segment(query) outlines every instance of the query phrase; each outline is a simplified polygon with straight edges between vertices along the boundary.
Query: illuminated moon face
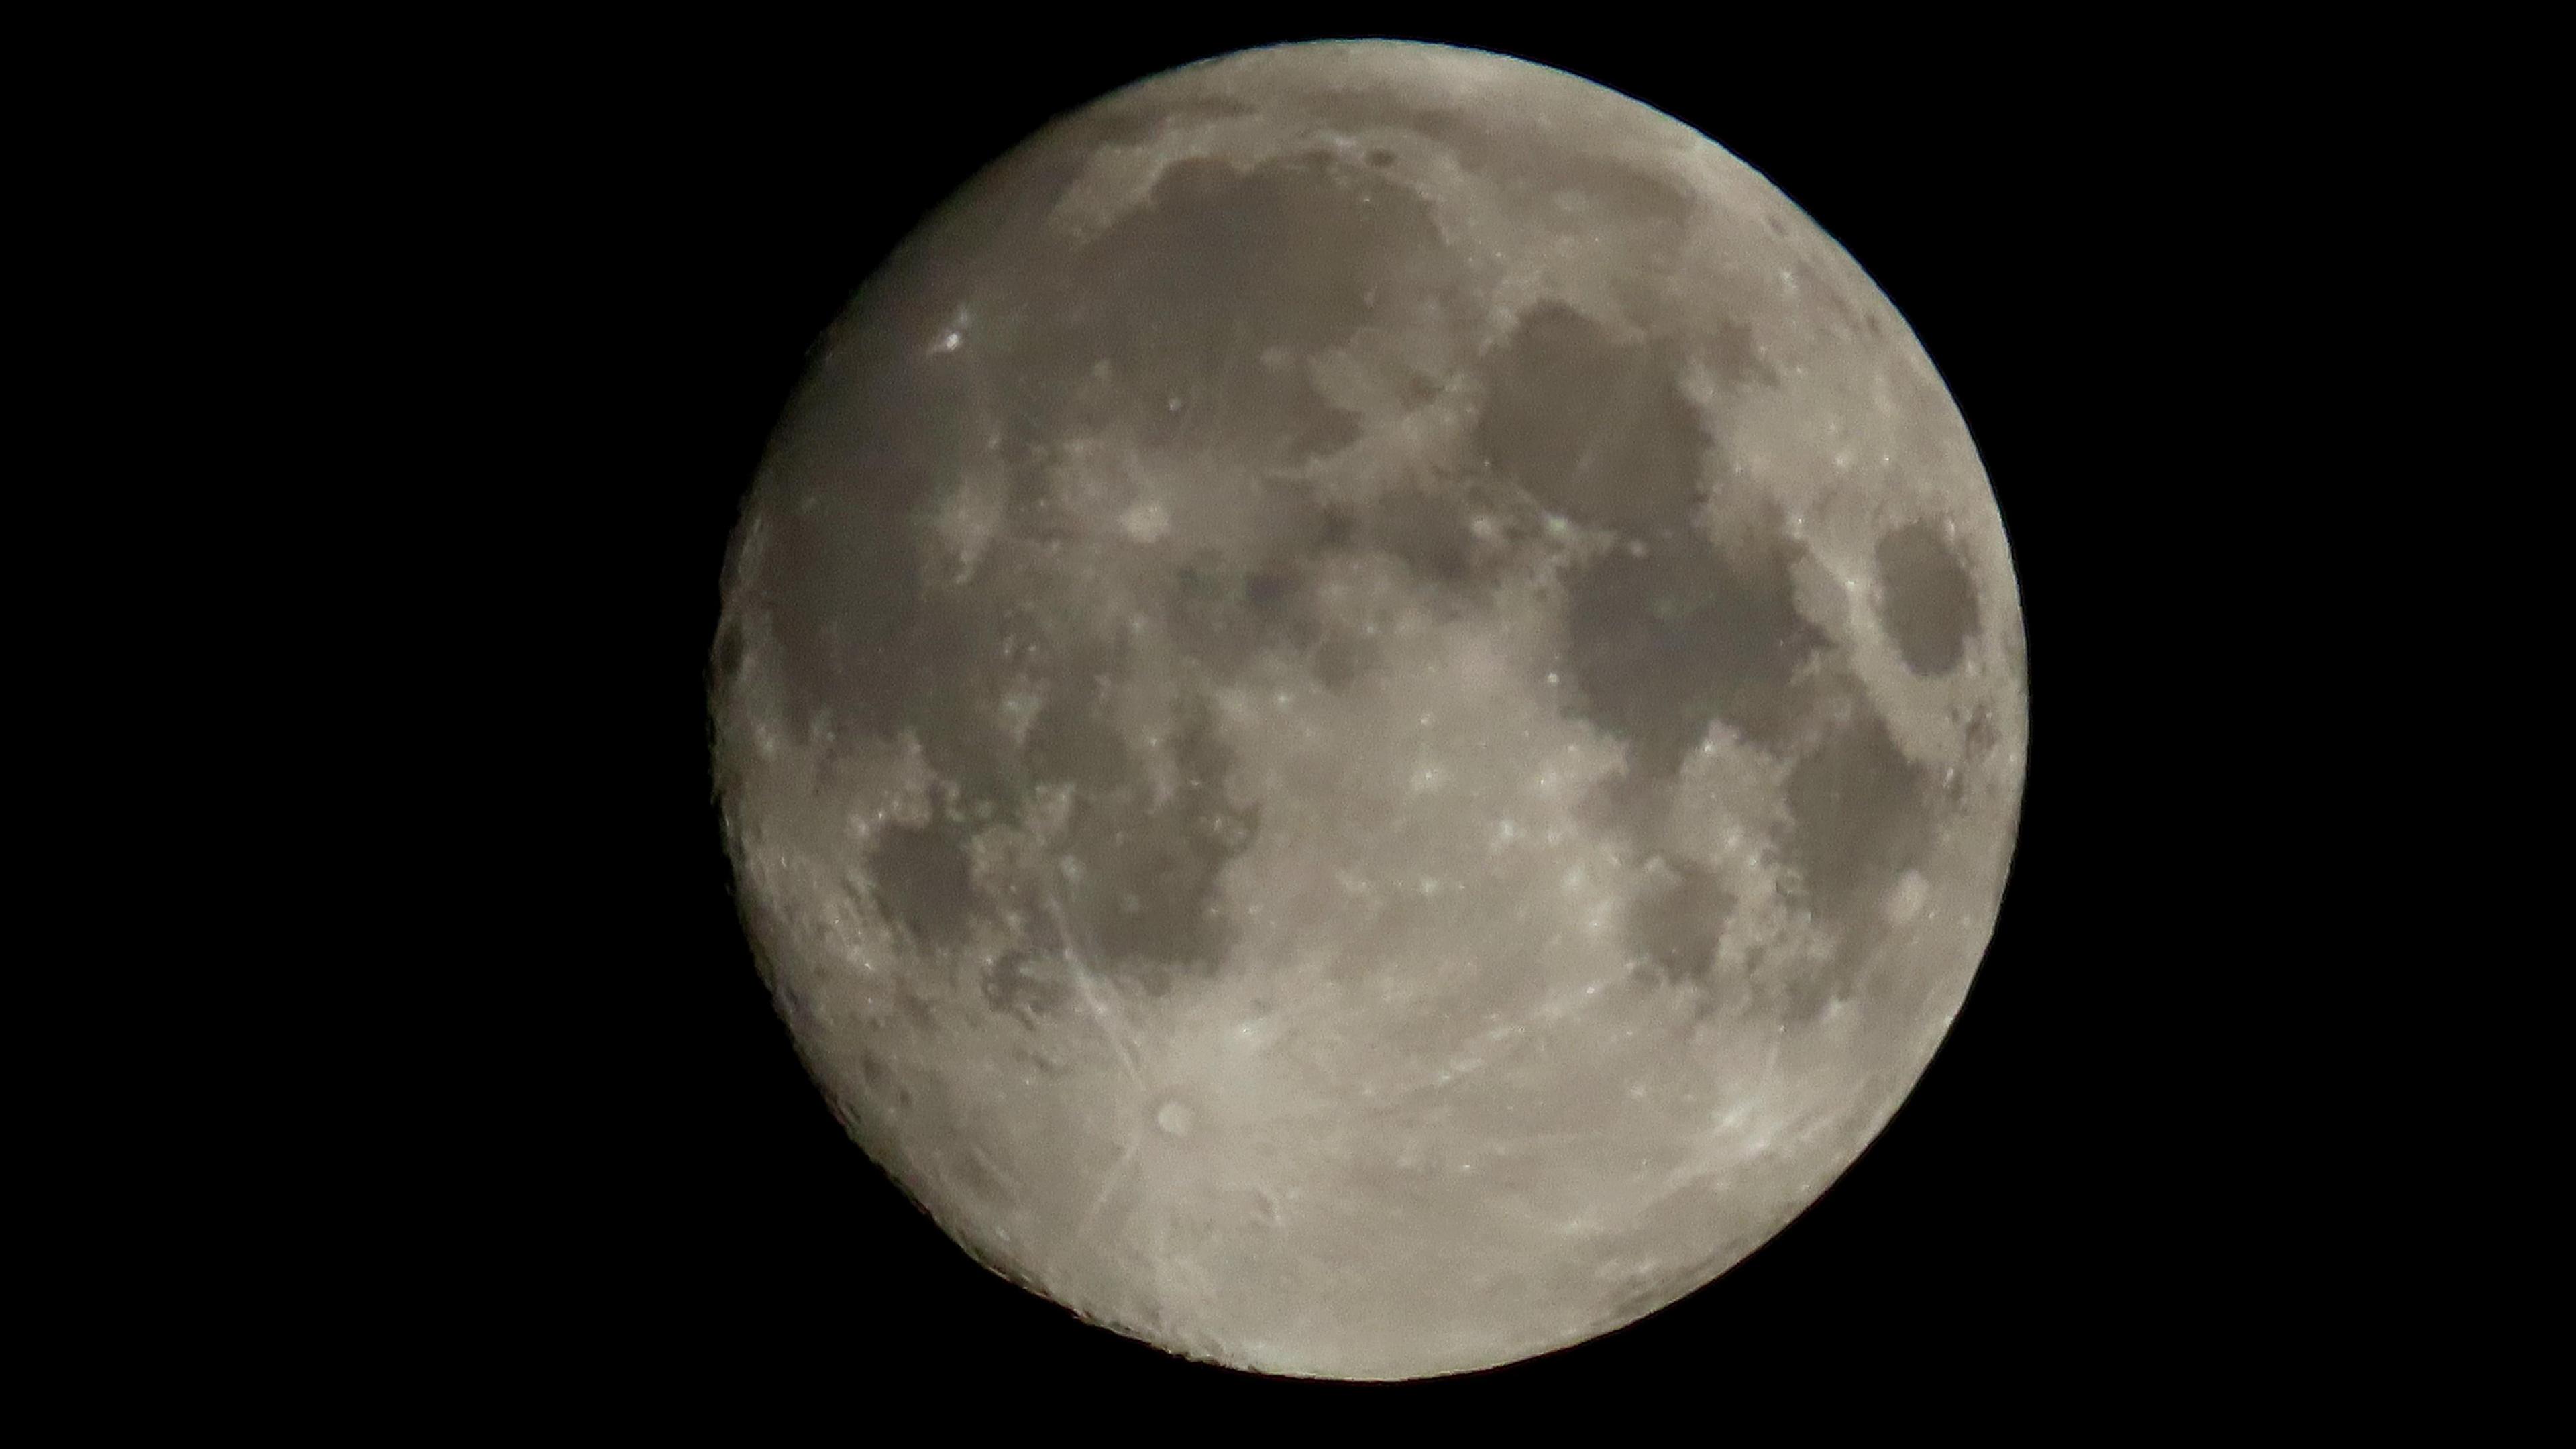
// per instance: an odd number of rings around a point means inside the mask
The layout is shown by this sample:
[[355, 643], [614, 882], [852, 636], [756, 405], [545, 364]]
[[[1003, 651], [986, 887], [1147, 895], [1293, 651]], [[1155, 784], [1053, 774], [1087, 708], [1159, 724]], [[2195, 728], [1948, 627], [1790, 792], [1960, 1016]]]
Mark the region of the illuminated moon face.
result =
[[859, 1142], [979, 1260], [1098, 1322], [1182, 1354], [1279, 1374], [1399, 1379], [1496, 1365], [1614, 1329], [1709, 1282], [1810, 1204], [1885, 1123], [1944, 1035], [1990, 934], [2017, 819], [2026, 720], [2018, 601], [1997, 510], [1959, 415], [1908, 328], [1850, 259], [1759, 175], [1681, 124], [1566, 74], [1477, 52], [1373, 41], [1251, 51], [1157, 77], [1055, 124], [976, 181], [908, 241], [835, 326], [777, 434], [739, 530], [716, 672], [717, 768], [750, 928], [803, 1055]]

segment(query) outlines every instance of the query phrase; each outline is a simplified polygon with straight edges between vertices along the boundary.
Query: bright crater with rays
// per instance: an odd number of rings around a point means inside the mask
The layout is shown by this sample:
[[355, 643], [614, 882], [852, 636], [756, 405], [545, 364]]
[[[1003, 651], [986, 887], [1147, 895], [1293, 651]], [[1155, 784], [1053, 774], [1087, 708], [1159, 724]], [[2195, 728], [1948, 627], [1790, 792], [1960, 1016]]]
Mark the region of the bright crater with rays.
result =
[[1502, 1364], [1616, 1328], [1709, 1282], [1809, 1204], [1887, 1122], [1953, 1020], [1993, 925], [2019, 809], [2026, 714], [2018, 601], [1996, 506], [1956, 408], [1911, 333], [1852, 261], [1770, 185], [1710, 141], [1628, 99], [1556, 72], [1476, 52], [1365, 42], [1252, 51], [1158, 77], [1061, 120], [969, 186], [898, 251], [834, 327], [780, 426], [737, 533], [715, 675], [716, 771], [757, 954], [809, 1067], [859, 1143], [977, 1259], [1096, 1321], [1182, 1354], [1279, 1374], [1398, 1379]]

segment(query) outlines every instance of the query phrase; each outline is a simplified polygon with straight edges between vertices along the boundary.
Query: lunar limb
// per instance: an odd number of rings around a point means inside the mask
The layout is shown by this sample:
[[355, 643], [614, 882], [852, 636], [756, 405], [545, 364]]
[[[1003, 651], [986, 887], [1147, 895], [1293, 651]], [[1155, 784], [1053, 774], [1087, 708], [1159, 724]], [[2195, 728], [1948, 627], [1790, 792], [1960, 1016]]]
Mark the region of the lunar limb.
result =
[[1993, 926], [2019, 814], [2026, 722], [2020, 608], [1997, 507], [1957, 409], [1908, 327], [1847, 255], [1752, 169], [1678, 122], [1567, 74], [1475, 51], [1362, 41], [1248, 51], [1152, 78], [1055, 123], [977, 179], [906, 242], [830, 331], [775, 437], [739, 525], [715, 667], [716, 774], [756, 952], [809, 1067], [858, 1142], [978, 1260], [1091, 1319], [1178, 1353], [1268, 1373], [1366, 1379], [1422, 1377], [1515, 1361], [1621, 1326], [1710, 1282], [1809, 1205], [1889, 1120], [1958, 1011]]

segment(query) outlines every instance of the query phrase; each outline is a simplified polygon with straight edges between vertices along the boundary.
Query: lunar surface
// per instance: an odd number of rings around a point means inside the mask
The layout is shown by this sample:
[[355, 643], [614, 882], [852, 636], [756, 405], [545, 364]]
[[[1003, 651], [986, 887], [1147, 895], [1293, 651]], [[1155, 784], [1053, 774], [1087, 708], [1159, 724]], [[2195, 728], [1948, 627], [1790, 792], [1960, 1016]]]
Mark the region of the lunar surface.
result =
[[1273, 1374], [1392, 1380], [1505, 1364], [1621, 1326], [1710, 1282], [1807, 1207], [1883, 1127], [1953, 1021], [1993, 927], [2018, 818], [2026, 725], [2020, 611], [1998, 510], [1959, 413], [1914, 336], [1852, 259], [1759, 174], [1680, 122], [1564, 73], [1475, 51], [1375, 41], [1248, 51], [1152, 78], [1055, 123], [971, 183], [899, 248], [828, 333], [772, 442], [737, 531], [713, 673], [716, 777], [755, 950], [809, 1068], [856, 1140], [977, 1260], [1093, 1321], [1183, 1355]]

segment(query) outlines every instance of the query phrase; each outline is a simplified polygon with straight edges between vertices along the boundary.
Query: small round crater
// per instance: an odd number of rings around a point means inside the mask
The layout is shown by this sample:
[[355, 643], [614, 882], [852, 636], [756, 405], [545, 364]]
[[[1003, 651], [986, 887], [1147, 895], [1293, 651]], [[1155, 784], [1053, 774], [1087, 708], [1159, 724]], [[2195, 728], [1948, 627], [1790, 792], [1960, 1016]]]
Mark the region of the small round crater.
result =
[[1929, 882], [1919, 870], [1909, 869], [1902, 873], [1886, 898], [1886, 916], [1892, 924], [1902, 924], [1912, 920], [1921, 913], [1929, 897]]
[[1165, 1101], [1158, 1110], [1154, 1118], [1156, 1126], [1166, 1134], [1176, 1137], [1187, 1136], [1195, 1124], [1195, 1114], [1186, 1103], [1174, 1099]]

